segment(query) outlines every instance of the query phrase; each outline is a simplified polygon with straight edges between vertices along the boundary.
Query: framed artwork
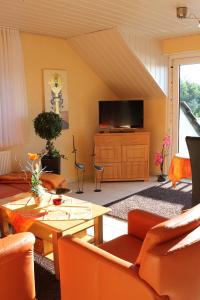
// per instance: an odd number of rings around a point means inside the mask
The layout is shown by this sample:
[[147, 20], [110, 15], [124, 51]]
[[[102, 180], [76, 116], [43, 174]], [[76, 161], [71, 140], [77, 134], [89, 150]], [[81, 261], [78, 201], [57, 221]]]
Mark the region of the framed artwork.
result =
[[56, 113], [60, 114], [61, 117], [63, 122], [62, 127], [62, 129], [68, 129], [69, 127], [69, 113], [68, 104], [67, 83], [67, 71], [65, 70], [58, 70], [54, 69], [50, 70], [46, 69], [44, 70], [43, 71], [44, 85], [45, 107], [45, 111], [47, 112], [52, 111]]

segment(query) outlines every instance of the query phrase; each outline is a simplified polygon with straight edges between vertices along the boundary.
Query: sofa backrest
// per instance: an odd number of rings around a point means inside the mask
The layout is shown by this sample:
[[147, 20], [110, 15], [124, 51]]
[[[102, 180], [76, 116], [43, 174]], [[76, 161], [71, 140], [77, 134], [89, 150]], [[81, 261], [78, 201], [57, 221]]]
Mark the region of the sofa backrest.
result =
[[139, 275], [153, 287], [159, 295], [169, 295], [171, 300], [184, 300], [191, 299], [196, 300], [200, 299], [200, 226], [200, 206], [199, 204], [186, 212], [176, 217], [161, 223], [151, 228], [148, 232], [144, 241], [139, 255], [137, 261], [137, 265], [140, 266], [139, 271]]

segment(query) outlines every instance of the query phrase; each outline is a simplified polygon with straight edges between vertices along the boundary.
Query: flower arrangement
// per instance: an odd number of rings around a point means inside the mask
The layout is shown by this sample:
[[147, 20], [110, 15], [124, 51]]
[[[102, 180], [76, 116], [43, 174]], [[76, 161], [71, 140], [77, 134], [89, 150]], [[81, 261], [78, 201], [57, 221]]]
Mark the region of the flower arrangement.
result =
[[162, 149], [161, 152], [156, 152], [154, 157], [154, 161], [157, 166], [161, 166], [160, 167], [161, 174], [158, 177], [158, 181], [164, 181], [166, 180], [164, 174], [164, 164], [166, 156], [169, 154], [169, 150], [171, 143], [171, 139], [169, 135], [166, 135], [163, 139], [162, 145]]
[[28, 153], [28, 160], [26, 169], [31, 172], [31, 191], [34, 196], [37, 197], [41, 196], [44, 192], [44, 189], [41, 184], [43, 184], [42, 183], [40, 179], [41, 174], [42, 176], [43, 170], [41, 167], [41, 162], [38, 154], [36, 153]]

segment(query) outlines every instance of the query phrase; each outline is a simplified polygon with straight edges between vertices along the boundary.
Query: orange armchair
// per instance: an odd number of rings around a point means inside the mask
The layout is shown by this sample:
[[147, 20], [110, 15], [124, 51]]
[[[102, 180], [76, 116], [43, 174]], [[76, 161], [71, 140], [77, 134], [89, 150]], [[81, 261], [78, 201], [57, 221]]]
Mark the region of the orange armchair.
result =
[[59, 240], [59, 255], [61, 287], [61, 300], [119, 300], [123, 299], [130, 300], [200, 300], [200, 294], [200, 205], [198, 205], [179, 216], [169, 220], [147, 212], [136, 210], [130, 212], [128, 218], [128, 234], [121, 236], [98, 247], [87, 243], [71, 236], [67, 236]]
[[9, 300], [31, 300], [35, 299], [35, 287], [34, 276], [33, 253], [33, 247], [35, 240], [33, 234], [29, 233], [17, 233], [19, 234], [10, 235], [4, 238], [0, 239], [0, 299]]

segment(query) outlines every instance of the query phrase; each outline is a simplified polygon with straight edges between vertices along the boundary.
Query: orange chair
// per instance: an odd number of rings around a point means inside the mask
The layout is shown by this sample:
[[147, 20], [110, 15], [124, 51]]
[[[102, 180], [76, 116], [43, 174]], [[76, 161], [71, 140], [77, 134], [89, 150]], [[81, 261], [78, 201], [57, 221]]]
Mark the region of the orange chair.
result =
[[98, 247], [87, 243], [71, 236], [67, 236], [59, 240], [59, 255], [61, 287], [61, 300], [122, 300], [120, 299], [132, 300], [200, 300], [200, 205], [199, 205], [174, 218], [169, 220], [147, 212], [139, 210], [131, 211], [128, 216], [128, 234], [121, 236]]
[[29, 233], [17, 233], [19, 234], [10, 235], [4, 238], [0, 239], [0, 300], [31, 300], [35, 299], [35, 287], [34, 276], [33, 253], [33, 247], [35, 240], [33, 234]]

